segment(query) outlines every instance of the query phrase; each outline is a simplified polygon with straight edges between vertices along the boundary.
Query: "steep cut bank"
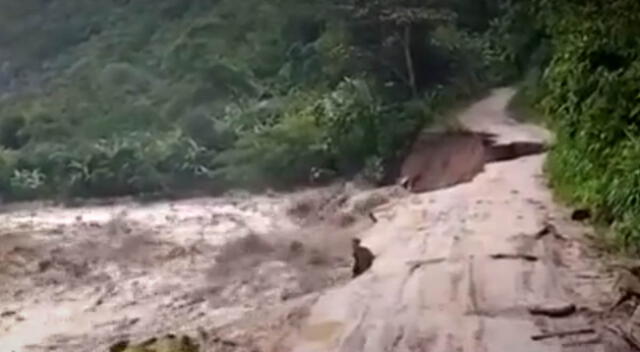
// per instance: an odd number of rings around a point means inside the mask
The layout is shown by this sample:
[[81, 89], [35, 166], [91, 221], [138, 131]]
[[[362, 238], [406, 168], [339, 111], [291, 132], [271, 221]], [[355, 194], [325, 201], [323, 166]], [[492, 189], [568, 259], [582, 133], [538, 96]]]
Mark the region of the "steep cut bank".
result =
[[495, 142], [496, 136], [487, 133], [469, 132], [437, 133], [421, 133], [403, 164], [400, 173], [400, 179], [405, 180], [412, 192], [422, 192], [431, 191], [470, 181], [483, 170], [487, 163], [511, 160], [520, 157], [542, 153], [546, 151], [545, 143], [528, 141], [502, 144]]
[[[343, 286], [327, 292], [317, 301], [301, 329], [292, 334], [289, 341], [291, 350], [298, 352], [459, 351], [519, 352], [558, 351], [603, 351], [626, 350], [600, 329], [593, 317], [603, 310], [601, 302], [608, 299], [597, 287], [609, 287], [604, 276], [593, 274], [598, 265], [586, 258], [582, 236], [587, 229], [568, 221], [567, 212], [554, 205], [550, 191], [545, 185], [542, 170], [544, 154], [484, 165], [484, 170], [469, 182], [438, 191], [413, 195], [379, 207], [375, 213], [381, 221], [361, 235], [364, 245], [372, 249], [377, 258], [369, 272]], [[549, 141], [551, 137], [544, 129], [531, 125], [516, 123], [505, 115], [505, 106], [514, 93], [511, 89], [499, 89], [458, 116], [460, 120], [469, 130], [493, 135], [497, 144], [521, 143], [535, 145]], [[562, 305], [570, 302], [580, 307], [577, 313], [561, 318], [530, 315], [529, 309], [535, 305]], [[470, 160], [450, 160], [470, 175], [478, 171], [484, 161], [476, 141], [457, 142], [469, 151]], [[539, 339], [534, 337], [542, 333], [576, 329], [587, 332], [563, 338]], [[539, 236], [550, 223], [563, 236]]]

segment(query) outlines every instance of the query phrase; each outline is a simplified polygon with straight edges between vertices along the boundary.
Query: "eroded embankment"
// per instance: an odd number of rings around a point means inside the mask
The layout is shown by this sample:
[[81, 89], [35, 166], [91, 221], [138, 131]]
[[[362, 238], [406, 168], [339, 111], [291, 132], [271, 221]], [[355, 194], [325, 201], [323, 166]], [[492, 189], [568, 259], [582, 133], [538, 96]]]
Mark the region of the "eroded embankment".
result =
[[405, 180], [412, 191], [417, 192], [426, 192], [453, 186], [460, 183], [470, 181], [483, 170], [487, 163], [511, 160], [525, 156], [538, 154], [546, 152], [545, 143], [533, 141], [520, 141], [500, 144], [496, 143], [493, 135], [479, 132], [457, 132], [439, 133], [433, 132], [431, 133], [424, 133], [419, 136], [401, 167], [400, 178]]
[[[598, 271], [598, 265], [584, 241], [585, 226], [570, 221], [566, 210], [555, 205], [542, 175], [543, 155], [540, 146], [550, 140], [549, 134], [539, 127], [515, 123], [506, 116], [505, 108], [514, 91], [504, 88], [469, 108], [458, 118], [468, 129], [482, 134], [439, 136], [419, 140], [403, 171], [410, 175], [421, 175], [414, 184], [418, 190], [439, 189], [433, 192], [414, 194], [373, 210], [380, 221], [360, 235], [364, 243], [377, 257], [371, 269], [356, 279], [323, 294], [314, 305], [301, 328], [291, 333], [287, 346], [294, 352], [400, 352], [427, 351], [431, 352], [472, 351], [495, 352], [626, 351], [631, 349], [609, 335], [601, 320], [605, 304], [612, 299], [604, 292], [610, 289], [610, 275]], [[572, 304], [578, 308], [560, 317], [535, 313], [539, 307], [565, 307]], [[574, 331], [563, 337], [549, 337], [547, 333]], [[483, 135], [493, 135], [494, 146], [487, 142]]]
[[[541, 174], [544, 155], [539, 154], [550, 137], [543, 129], [511, 122], [503, 112], [512, 91], [500, 90], [459, 116], [471, 132], [464, 134], [427, 134], [417, 141], [401, 172], [414, 177], [414, 191], [438, 190], [413, 195], [396, 186], [370, 191], [347, 185], [290, 194], [227, 197], [144, 204], [129, 203], [72, 209], [33, 206], [0, 214], [0, 347], [9, 351], [95, 352], [127, 338], [136, 341], [170, 333], [196, 335], [204, 351], [265, 352], [383, 352], [626, 351], [610, 343], [600, 321], [611, 278], [600, 272], [581, 239], [587, 228], [568, 221], [566, 211], [555, 206]], [[378, 256], [370, 270], [350, 281], [349, 238], [356, 236]], [[568, 301], [578, 306], [575, 314], [560, 318], [530, 315], [530, 304], [564, 304]], [[593, 333], [550, 339], [531, 339], [542, 333], [593, 328]], [[560, 235], [540, 231], [551, 223]], [[376, 224], [366, 216], [372, 210]]]

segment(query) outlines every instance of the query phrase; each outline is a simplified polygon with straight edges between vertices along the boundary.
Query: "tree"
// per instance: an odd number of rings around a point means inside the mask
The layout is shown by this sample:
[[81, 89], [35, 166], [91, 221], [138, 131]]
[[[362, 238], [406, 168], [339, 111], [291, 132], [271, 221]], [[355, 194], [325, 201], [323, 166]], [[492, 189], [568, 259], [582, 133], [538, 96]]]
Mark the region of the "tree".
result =
[[[418, 96], [419, 87], [415, 61], [416, 51], [424, 51], [427, 41], [429, 31], [439, 25], [452, 21], [455, 17], [454, 13], [448, 9], [435, 3], [435, 1], [399, 0], [372, 0], [368, 1], [358, 0], [352, 0], [350, 4], [345, 7], [348, 17], [346, 18], [353, 33], [354, 44], [369, 58], [375, 58], [387, 70], [409, 88], [412, 96]], [[397, 52], [402, 52], [401, 58], [397, 57]], [[402, 64], [397, 60], [402, 59]]]

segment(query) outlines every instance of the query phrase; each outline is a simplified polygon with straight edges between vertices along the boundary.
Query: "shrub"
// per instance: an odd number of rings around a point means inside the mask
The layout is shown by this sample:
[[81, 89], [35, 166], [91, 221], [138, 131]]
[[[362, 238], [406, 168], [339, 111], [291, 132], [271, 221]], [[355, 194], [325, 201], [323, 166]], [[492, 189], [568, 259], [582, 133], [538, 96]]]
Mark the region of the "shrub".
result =
[[0, 146], [11, 149], [18, 149], [22, 147], [28, 142], [22, 133], [22, 129], [24, 128], [26, 123], [24, 117], [16, 114], [11, 114], [0, 119]]
[[557, 144], [552, 151], [548, 164], [553, 185], [568, 200], [593, 207], [600, 218], [615, 219], [614, 229], [618, 231], [620, 242], [624, 247], [637, 251], [640, 247], [640, 176], [637, 161], [640, 156], [640, 97], [638, 93], [640, 78], [640, 38], [637, 24], [640, 5], [635, 1], [619, 1], [614, 5], [598, 1], [591, 3], [561, 3], [544, 6], [540, 15], [553, 39], [553, 45], [556, 51], [543, 79], [543, 98], [540, 105], [557, 131]]
[[[92, 2], [88, 0], [49, 0], [46, 7], [34, 0], [24, 2], [0, 4], [0, 59], [3, 73], [12, 86], [39, 88], [0, 101], [0, 146], [12, 150], [10, 161], [0, 166], [0, 181], [4, 189], [18, 198], [45, 197], [63, 193], [69, 196], [106, 196], [165, 191], [172, 188], [193, 187], [201, 181], [221, 186], [284, 186], [364, 172], [371, 179], [380, 180], [390, 160], [398, 158], [424, 124], [435, 121], [440, 108], [473, 96], [505, 77], [501, 74], [514, 60], [501, 42], [506, 26], [490, 26], [493, 15], [467, 0], [450, 3], [419, 4], [409, 1], [360, 3], [349, 1], [339, 7], [311, 1], [156, 0]], [[485, 32], [496, 31], [497, 39]]]

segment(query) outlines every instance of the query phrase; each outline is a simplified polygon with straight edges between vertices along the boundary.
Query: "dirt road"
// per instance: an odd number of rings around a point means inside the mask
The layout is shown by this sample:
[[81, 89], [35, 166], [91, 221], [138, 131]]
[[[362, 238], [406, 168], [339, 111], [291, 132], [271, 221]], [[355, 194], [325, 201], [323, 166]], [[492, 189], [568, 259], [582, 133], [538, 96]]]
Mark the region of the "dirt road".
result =
[[[434, 192], [413, 195], [377, 209], [378, 224], [361, 235], [364, 243], [378, 256], [371, 270], [348, 284], [326, 292], [313, 307], [302, 329], [293, 336], [291, 344], [295, 352], [380, 352], [385, 351], [476, 352], [607, 351], [600, 335], [587, 333], [560, 339], [533, 340], [532, 336], [551, 331], [593, 328], [592, 313], [601, 310], [600, 300], [605, 296], [596, 288], [608, 286], [587, 277], [603, 279], [593, 272], [596, 264], [585, 257], [580, 238], [588, 229], [569, 223], [565, 212], [555, 206], [542, 174], [544, 153], [505, 162], [488, 164], [471, 182]], [[473, 131], [495, 133], [498, 142], [549, 141], [550, 135], [539, 127], [517, 123], [506, 116], [505, 107], [514, 91], [502, 88], [461, 114], [460, 121]], [[581, 310], [569, 317], [558, 319], [532, 315], [527, 310], [534, 305], [562, 305], [576, 302]], [[563, 237], [537, 236], [547, 220], [552, 222]]]
[[[119, 200], [113, 204], [73, 208], [36, 204], [5, 207], [0, 217], [0, 352], [102, 352], [121, 340], [141, 341], [160, 335], [185, 333], [198, 338], [203, 351], [266, 352], [457, 352], [626, 351], [609, 342], [600, 316], [604, 306], [611, 303], [611, 276], [602, 272], [593, 253], [583, 242], [588, 228], [568, 220], [567, 210], [555, 206], [542, 174], [544, 153], [485, 165], [483, 153], [471, 147], [482, 144], [463, 140], [440, 145], [440, 156], [414, 158], [416, 165], [439, 167], [421, 181], [441, 187], [472, 179], [465, 183], [430, 193], [410, 194], [396, 185], [375, 190], [350, 183], [286, 194], [245, 195], [148, 203]], [[547, 141], [550, 137], [544, 129], [514, 122], [505, 116], [504, 108], [514, 91], [502, 88], [459, 115], [462, 123], [472, 130], [495, 133], [498, 143]], [[350, 280], [350, 237], [359, 236], [377, 257], [371, 269], [355, 280]], [[529, 314], [533, 305], [561, 306], [569, 303], [576, 305], [575, 313], [561, 319]], [[561, 338], [531, 339], [543, 333], [594, 328], [592, 332]], [[553, 223], [559, 235], [539, 231]], [[372, 208], [378, 221], [374, 224], [366, 215]]]

